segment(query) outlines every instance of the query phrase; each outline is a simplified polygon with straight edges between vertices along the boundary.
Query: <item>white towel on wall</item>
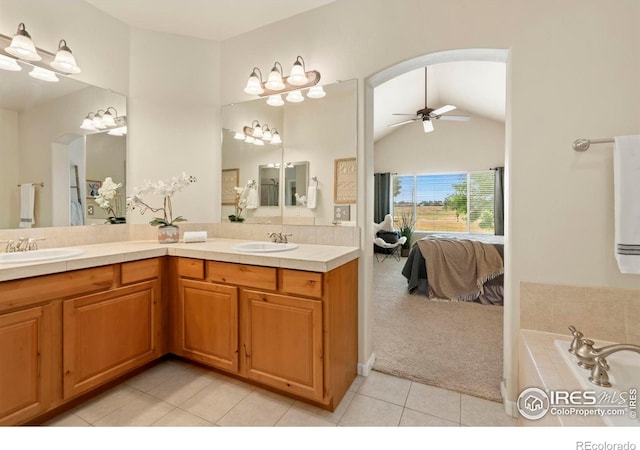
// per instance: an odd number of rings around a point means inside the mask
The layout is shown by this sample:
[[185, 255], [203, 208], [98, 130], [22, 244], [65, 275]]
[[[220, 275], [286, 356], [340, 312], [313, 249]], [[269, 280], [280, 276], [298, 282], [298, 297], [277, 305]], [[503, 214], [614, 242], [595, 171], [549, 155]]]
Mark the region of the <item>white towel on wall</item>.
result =
[[623, 273], [640, 273], [640, 135], [625, 136], [615, 137], [614, 154], [615, 244], [615, 254], [619, 269]]
[[84, 225], [84, 220], [82, 207], [80, 203], [72, 200], [70, 203], [70, 226], [79, 226]]
[[31, 228], [35, 223], [34, 216], [35, 194], [35, 186], [31, 183], [22, 183], [20, 190], [20, 221], [19, 228]]
[[316, 208], [317, 204], [317, 187], [315, 186], [309, 186], [308, 189], [306, 202], [307, 200], [307, 208], [312, 209]]
[[254, 187], [250, 187], [247, 196], [247, 200], [246, 209], [257, 209], [258, 207], [258, 193], [256, 188]]

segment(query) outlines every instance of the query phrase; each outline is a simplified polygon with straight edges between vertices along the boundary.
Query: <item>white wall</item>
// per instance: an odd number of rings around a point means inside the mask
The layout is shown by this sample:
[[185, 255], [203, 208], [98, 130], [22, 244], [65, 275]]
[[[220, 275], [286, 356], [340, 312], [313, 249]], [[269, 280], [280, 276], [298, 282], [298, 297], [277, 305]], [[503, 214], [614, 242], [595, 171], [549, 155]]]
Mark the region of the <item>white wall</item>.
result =
[[390, 172], [404, 175], [482, 170], [504, 165], [505, 153], [505, 124], [473, 115], [473, 119], [467, 122], [435, 121], [435, 130], [430, 133], [424, 133], [421, 122], [404, 125], [375, 143], [374, 152], [374, 172]]
[[[352, 0], [337, 2], [222, 43], [222, 99], [225, 104], [246, 98], [242, 91], [249, 70], [255, 65], [266, 69], [277, 59], [287, 68], [298, 54], [303, 55], [308, 67], [321, 71], [323, 82], [356, 77], [364, 79], [384, 69], [411, 58], [448, 49], [485, 48], [509, 48], [507, 153], [508, 211], [507, 290], [506, 361], [515, 360], [518, 323], [519, 282], [524, 281], [596, 286], [638, 287], [639, 276], [619, 274], [613, 256], [613, 214], [611, 146], [599, 146], [582, 155], [571, 150], [571, 143], [578, 137], [607, 137], [640, 132], [640, 36], [640, 3], [632, 0], [610, 1], [605, 0], [527, 1], [496, 0], [490, 1]], [[371, 254], [363, 253], [360, 322], [360, 362], [366, 361], [372, 351], [370, 338]], [[373, 220], [371, 183], [359, 195], [359, 222], [366, 225]], [[374, 158], [365, 152], [365, 132], [370, 140], [372, 131], [364, 128], [364, 102], [360, 97], [359, 158]], [[507, 363], [508, 395], [512, 401], [516, 396], [516, 368]], [[365, 181], [370, 178], [374, 168], [361, 161], [359, 176]], [[604, 107], [605, 114], [593, 114], [596, 106]], [[428, 33], [429, 39], [418, 38], [420, 33]]]
[[[122, 183], [122, 187], [117, 191], [121, 194], [120, 203], [120, 209], [119, 214], [123, 216], [126, 215], [126, 200], [125, 196], [126, 188], [125, 172], [126, 150], [126, 136], [114, 136], [107, 133], [98, 133], [86, 136], [86, 180], [104, 181], [106, 177], [111, 177], [114, 183]], [[110, 215], [107, 211], [99, 207], [95, 200], [89, 199], [85, 197], [82, 201], [85, 212], [85, 219], [87, 224], [103, 224]], [[93, 206], [93, 215], [88, 214], [88, 206]]]
[[[129, 117], [128, 139], [129, 151], [128, 168], [128, 192], [148, 179], [153, 181], [169, 179], [184, 172], [197, 178], [198, 182], [188, 187], [188, 191], [177, 194], [173, 200], [174, 215], [181, 215], [193, 222], [214, 222], [220, 220], [220, 177], [221, 163], [219, 81], [219, 43], [134, 29], [131, 34]], [[144, 223], [151, 219], [150, 215], [129, 214], [132, 223]], [[154, 206], [162, 206], [161, 199], [150, 199]]]
[[18, 190], [18, 174], [17, 170], [18, 164], [18, 116], [17, 112], [8, 110], [0, 109], [0, 146], [2, 157], [0, 164], [0, 229], [12, 227], [11, 219], [11, 215], [13, 200], [17, 194]]

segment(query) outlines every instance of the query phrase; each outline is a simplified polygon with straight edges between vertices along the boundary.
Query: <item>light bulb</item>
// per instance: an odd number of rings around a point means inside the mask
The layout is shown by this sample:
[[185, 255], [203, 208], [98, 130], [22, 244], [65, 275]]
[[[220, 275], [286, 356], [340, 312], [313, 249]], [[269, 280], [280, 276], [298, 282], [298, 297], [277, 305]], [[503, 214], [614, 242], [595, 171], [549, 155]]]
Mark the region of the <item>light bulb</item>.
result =
[[281, 144], [282, 142], [281, 138], [279, 134], [275, 128], [273, 129], [272, 130], [272, 138], [270, 142], [270, 144]]
[[314, 86], [309, 89], [309, 90], [307, 94], [307, 97], [315, 99], [320, 98], [322, 98], [326, 96], [326, 92], [324, 91], [322, 86]]
[[0, 54], [0, 69], [6, 70], [9, 71], [20, 71], [22, 70], [21, 66], [16, 62], [18, 61], [5, 55]]
[[77, 64], [75, 59], [71, 51], [67, 46], [65, 40], [61, 40], [54, 60], [50, 64], [51, 67], [65, 73], [76, 74], [81, 72], [81, 70]]
[[289, 77], [287, 78], [287, 82], [292, 85], [297, 86], [301, 86], [307, 84], [309, 80], [305, 73], [305, 70], [303, 64], [302, 57], [298, 56], [292, 67]]
[[296, 91], [292, 91], [287, 94], [286, 99], [289, 102], [296, 103], [304, 101], [304, 98], [300, 90], [294, 90]]
[[234, 137], [234, 139], [239, 140], [244, 140], [245, 138], [245, 137], [244, 133], [240, 132], [235, 132]]
[[254, 95], [261, 95], [264, 91], [261, 85], [261, 80], [258, 76], [256, 72], [257, 68], [255, 67], [250, 76], [244, 89], [244, 92]]
[[280, 106], [284, 105], [284, 101], [282, 98], [281, 94], [274, 94], [276, 95], [271, 95], [268, 97], [267, 104], [273, 106]]
[[265, 83], [265, 87], [270, 90], [275, 91], [281, 90], [285, 88], [285, 86], [282, 80], [282, 74], [280, 69], [276, 66], [280, 64], [276, 62], [269, 75], [267, 82]]
[[6, 52], [21, 59], [29, 61], [39, 61], [42, 59], [37, 50], [29, 34], [26, 30], [24, 23], [20, 23], [18, 29], [9, 46], [5, 48]]
[[32, 77], [38, 79], [42, 81], [51, 82], [58, 82], [59, 80], [55, 74], [55, 73], [49, 70], [41, 68], [36, 66], [29, 74]]

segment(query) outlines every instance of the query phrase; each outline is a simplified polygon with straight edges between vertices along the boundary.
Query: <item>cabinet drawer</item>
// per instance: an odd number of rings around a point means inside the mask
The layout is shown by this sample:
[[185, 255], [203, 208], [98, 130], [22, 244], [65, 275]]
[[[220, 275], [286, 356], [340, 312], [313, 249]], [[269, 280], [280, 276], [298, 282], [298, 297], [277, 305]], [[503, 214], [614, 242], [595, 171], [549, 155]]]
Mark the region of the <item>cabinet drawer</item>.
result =
[[270, 290], [276, 290], [277, 272], [276, 268], [255, 266], [211, 261], [207, 261], [207, 280], [211, 281]]
[[121, 264], [121, 282], [123, 285], [154, 279], [159, 277], [160, 269], [160, 264], [159, 259], [155, 258], [153, 259], [149, 259], [125, 263]]
[[318, 298], [322, 298], [322, 273], [286, 269], [281, 269], [281, 280], [280, 289], [282, 292]]
[[105, 266], [68, 272], [10, 281], [0, 283], [0, 312], [34, 304], [37, 304], [52, 300], [66, 298], [110, 289], [114, 284], [115, 265]]
[[181, 277], [197, 279], [204, 279], [204, 262], [203, 260], [188, 258], [178, 258], [177, 270], [178, 274]]

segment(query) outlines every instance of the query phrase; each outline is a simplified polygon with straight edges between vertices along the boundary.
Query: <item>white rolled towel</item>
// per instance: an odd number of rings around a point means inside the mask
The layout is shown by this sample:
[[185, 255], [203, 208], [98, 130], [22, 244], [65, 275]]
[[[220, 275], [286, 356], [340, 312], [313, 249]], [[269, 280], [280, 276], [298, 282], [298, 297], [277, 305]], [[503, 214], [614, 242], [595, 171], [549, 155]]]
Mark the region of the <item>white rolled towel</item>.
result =
[[614, 200], [615, 230], [615, 254], [619, 269], [623, 273], [640, 273], [640, 135], [631, 135], [615, 137], [614, 154]]
[[308, 187], [307, 196], [307, 208], [312, 209], [316, 208], [317, 204], [317, 187], [315, 186], [310, 186]]
[[247, 200], [246, 209], [257, 209], [258, 207], [258, 193], [256, 188], [252, 187], [253, 188], [249, 188], [249, 191], [247, 196]]
[[185, 231], [183, 234], [183, 239], [185, 243], [198, 242], [206, 242], [207, 240], [207, 232], [205, 231]]
[[31, 228], [35, 223], [34, 215], [35, 195], [35, 187], [33, 183], [22, 183], [20, 191], [20, 228]]

